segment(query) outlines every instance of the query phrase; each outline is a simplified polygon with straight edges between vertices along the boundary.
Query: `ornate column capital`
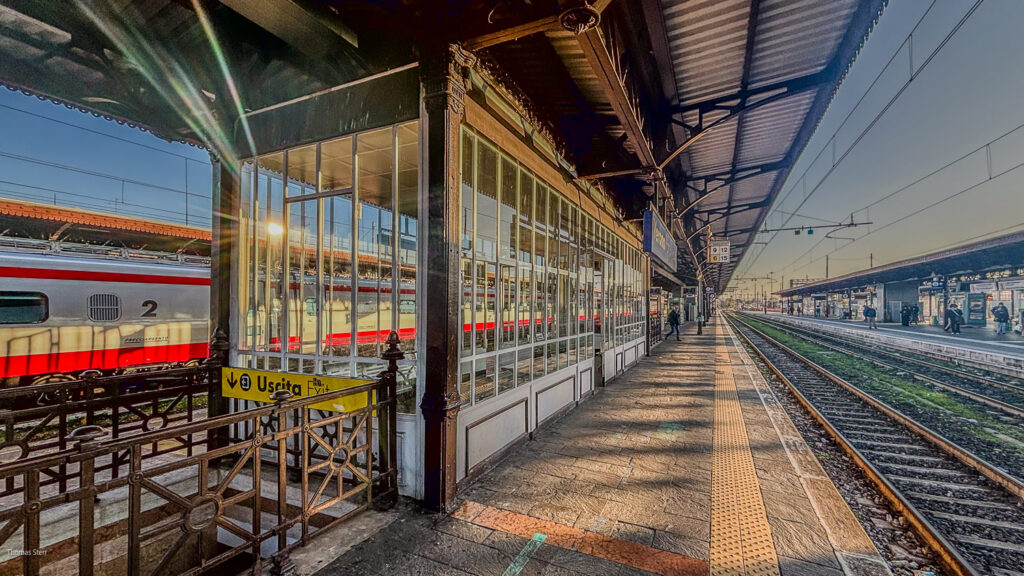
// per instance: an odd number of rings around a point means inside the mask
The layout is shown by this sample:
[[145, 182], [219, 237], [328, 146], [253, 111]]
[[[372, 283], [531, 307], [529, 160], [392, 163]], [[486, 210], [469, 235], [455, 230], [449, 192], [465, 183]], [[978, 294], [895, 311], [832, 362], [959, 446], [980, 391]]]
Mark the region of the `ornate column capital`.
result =
[[421, 64], [424, 104], [428, 112], [439, 110], [446, 107], [453, 113], [461, 117], [464, 111], [464, 99], [471, 86], [469, 75], [477, 60], [475, 55], [456, 44], [447, 44], [437, 47], [424, 48], [421, 58]]

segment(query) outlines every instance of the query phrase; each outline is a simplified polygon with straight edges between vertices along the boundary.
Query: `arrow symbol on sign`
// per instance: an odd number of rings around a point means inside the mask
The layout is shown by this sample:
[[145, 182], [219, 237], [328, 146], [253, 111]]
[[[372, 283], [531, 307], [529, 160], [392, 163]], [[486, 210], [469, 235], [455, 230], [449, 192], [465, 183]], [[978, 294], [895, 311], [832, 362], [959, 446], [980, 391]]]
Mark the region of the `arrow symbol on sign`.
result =
[[235, 378], [233, 374], [232, 374], [228, 376], [227, 381], [229, 387], [233, 389], [237, 383], [237, 379]]

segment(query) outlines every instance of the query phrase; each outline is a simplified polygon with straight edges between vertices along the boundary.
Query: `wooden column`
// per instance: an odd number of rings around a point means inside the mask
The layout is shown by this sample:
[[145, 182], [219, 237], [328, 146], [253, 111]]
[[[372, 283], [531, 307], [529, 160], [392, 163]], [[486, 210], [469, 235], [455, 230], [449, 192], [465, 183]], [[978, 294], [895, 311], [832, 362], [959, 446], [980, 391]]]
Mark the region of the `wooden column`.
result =
[[232, 258], [238, 235], [238, 220], [241, 186], [238, 168], [211, 155], [213, 180], [213, 204], [210, 283], [210, 319], [211, 338], [210, 343], [211, 373], [209, 385], [209, 415], [214, 416], [228, 413], [227, 401], [221, 395], [219, 367], [227, 365], [233, 338], [237, 331], [231, 328], [232, 292], [232, 282], [236, 281]]
[[443, 44], [424, 48], [420, 56], [426, 127], [427, 242], [426, 325], [425, 390], [421, 405], [425, 421], [424, 502], [429, 507], [445, 512], [454, 500], [456, 487], [457, 420], [460, 404], [458, 389], [458, 348], [461, 332], [459, 316], [460, 274], [460, 210], [460, 126], [464, 117], [466, 89], [466, 67], [471, 65], [472, 57], [455, 45]]

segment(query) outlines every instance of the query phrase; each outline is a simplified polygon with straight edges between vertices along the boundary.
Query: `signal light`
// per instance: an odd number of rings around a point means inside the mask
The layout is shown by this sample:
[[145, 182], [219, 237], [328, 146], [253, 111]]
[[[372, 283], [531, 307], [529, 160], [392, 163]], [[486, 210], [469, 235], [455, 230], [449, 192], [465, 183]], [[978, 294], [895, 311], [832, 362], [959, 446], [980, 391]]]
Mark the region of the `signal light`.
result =
[[814, 233], [814, 232], [813, 228], [809, 228], [807, 231], [808, 236], [809, 235], [813, 235]]

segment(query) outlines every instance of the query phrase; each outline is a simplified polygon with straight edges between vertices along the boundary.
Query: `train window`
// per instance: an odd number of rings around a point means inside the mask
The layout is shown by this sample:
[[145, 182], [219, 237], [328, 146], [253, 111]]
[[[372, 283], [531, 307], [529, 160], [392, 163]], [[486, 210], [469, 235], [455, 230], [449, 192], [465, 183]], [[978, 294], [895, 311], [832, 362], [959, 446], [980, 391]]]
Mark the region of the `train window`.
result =
[[44, 322], [48, 317], [48, 300], [45, 294], [37, 292], [5, 291], [0, 291], [0, 324], [30, 324]]
[[89, 307], [89, 319], [98, 322], [109, 322], [119, 320], [121, 313], [121, 308], [119, 296], [112, 294], [94, 294], [89, 297], [88, 305]]

